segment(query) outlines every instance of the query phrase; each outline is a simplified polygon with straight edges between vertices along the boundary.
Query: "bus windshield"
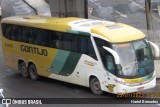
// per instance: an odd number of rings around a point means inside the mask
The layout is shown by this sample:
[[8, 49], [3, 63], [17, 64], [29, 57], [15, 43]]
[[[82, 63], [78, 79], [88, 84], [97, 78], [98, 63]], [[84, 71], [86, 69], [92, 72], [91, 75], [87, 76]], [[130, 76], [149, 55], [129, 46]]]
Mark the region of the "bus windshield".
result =
[[122, 66], [122, 70], [119, 71], [118, 74], [119, 75], [132, 77], [136, 76], [147, 75], [154, 71], [153, 68], [154, 70], [154, 62], [152, 52], [150, 47], [146, 41], [144, 40], [138, 40], [140, 41], [136, 41], [129, 43], [115, 44], [111, 45], [113, 46], [113, 50], [114, 50], [119, 54], [121, 66]]

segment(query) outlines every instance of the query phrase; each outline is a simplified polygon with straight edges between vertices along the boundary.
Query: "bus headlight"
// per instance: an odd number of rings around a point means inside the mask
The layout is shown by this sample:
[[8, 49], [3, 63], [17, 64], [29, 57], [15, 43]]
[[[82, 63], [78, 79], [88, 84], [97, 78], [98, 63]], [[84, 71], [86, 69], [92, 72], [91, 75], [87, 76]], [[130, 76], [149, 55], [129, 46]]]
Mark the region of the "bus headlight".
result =
[[129, 84], [121, 80], [115, 79], [114, 80], [118, 83], [124, 85], [129, 85]]

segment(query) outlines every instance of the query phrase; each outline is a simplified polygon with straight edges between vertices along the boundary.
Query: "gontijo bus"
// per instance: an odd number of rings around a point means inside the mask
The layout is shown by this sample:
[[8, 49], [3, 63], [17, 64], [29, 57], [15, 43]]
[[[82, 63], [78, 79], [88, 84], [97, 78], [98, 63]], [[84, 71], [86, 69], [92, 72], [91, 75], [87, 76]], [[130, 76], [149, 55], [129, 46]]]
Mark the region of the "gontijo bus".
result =
[[83, 86], [90, 87], [94, 94], [100, 94], [104, 91], [117, 94], [116, 93], [120, 92], [127, 93], [134, 92], [151, 88], [155, 87], [156, 83], [154, 64], [154, 58], [159, 57], [159, 48], [153, 43], [147, 40], [142, 32], [130, 26], [124, 24], [98, 20], [75, 18], [56, 18], [36, 16], [14, 16], [2, 20], [2, 28], [3, 34], [2, 38], [3, 46], [3, 52], [6, 65], [14, 68], [19, 69], [23, 77], [28, 77], [29, 75], [31, 79], [36, 80], [38, 76], [42, 76], [59, 80]]

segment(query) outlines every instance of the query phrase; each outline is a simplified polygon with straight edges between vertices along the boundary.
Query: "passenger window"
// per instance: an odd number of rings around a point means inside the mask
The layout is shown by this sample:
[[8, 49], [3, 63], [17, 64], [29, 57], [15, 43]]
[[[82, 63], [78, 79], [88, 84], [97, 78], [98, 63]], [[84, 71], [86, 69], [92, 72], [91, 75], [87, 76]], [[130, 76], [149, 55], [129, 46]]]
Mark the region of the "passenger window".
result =
[[22, 40], [21, 36], [22, 37], [21, 31], [21, 27], [16, 25], [11, 25], [13, 26], [12, 29], [12, 34], [10, 38], [11, 40], [20, 41]]
[[81, 36], [79, 39], [80, 44], [79, 42], [80, 46], [79, 49], [80, 53], [82, 53], [92, 57], [93, 58], [97, 60], [96, 54], [92, 43], [90, 37]]
[[22, 27], [22, 32], [21, 41], [26, 43], [27, 41], [27, 28], [26, 27]]
[[6, 24], [2, 24], [2, 30], [3, 36], [7, 38], [8, 39], [9, 39], [12, 33], [12, 25]]
[[115, 64], [114, 66], [114, 60], [112, 56], [110, 55], [106, 55], [105, 59], [107, 63], [106, 62], [106, 66], [107, 70], [108, 70], [113, 74], [115, 74], [115, 66], [114, 68]]
[[93, 46], [93, 45], [90, 39], [89, 38], [87, 42], [88, 44], [87, 45], [88, 49], [87, 50], [87, 54], [92, 57], [97, 59]]
[[80, 37], [79, 40], [80, 41], [80, 45], [79, 49], [80, 53], [88, 54], [87, 53], [87, 48], [88, 50], [87, 42], [87, 38], [85, 37]]
[[78, 51], [79, 49], [78, 45], [79, 43], [78, 44], [79, 39], [77, 35], [73, 35], [73, 39], [71, 49], [73, 52], [80, 52]]
[[58, 48], [57, 44], [58, 36], [57, 37], [56, 32], [52, 31], [49, 37], [49, 46], [52, 48]]
[[25, 42], [32, 44], [34, 43], [33, 40], [34, 42], [32, 32], [32, 28], [25, 27], [27, 28], [23, 30], [27, 30], [25, 32], [26, 34], [25, 35], [27, 39], [27, 41]]
[[57, 32], [56, 35], [58, 38], [56, 42], [56, 47], [60, 49], [64, 49], [63, 46], [63, 37], [62, 33]]
[[49, 36], [51, 35], [52, 31], [48, 30], [44, 30], [43, 38], [44, 42], [44, 46], [49, 47]]
[[39, 29], [37, 29], [37, 36], [36, 34], [37, 38], [37, 41], [38, 45], [45, 46], [45, 44], [44, 41], [45, 43], [44, 38], [45, 32], [43, 30]]
[[116, 70], [115, 68], [115, 64], [113, 55], [108, 52], [107, 51], [103, 49], [102, 53], [103, 51], [101, 58], [102, 56], [102, 61], [104, 65], [104, 66], [110, 73], [115, 74]]
[[63, 37], [64, 35], [63, 40], [63, 47], [65, 50], [72, 51], [71, 49], [72, 47], [73, 38], [72, 34], [64, 34]]
[[34, 39], [33, 44], [37, 45], [41, 44], [39, 43], [38, 42], [37, 29], [36, 28], [32, 28], [32, 31], [33, 41]]

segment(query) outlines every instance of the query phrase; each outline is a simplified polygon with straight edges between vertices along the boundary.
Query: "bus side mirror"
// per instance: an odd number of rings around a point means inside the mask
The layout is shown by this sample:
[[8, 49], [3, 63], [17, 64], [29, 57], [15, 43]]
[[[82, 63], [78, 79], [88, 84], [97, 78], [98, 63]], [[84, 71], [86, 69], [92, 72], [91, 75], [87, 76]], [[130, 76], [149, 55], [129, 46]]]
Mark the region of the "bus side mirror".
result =
[[0, 95], [3, 99], [4, 98], [3, 93], [3, 89], [0, 89]]
[[103, 46], [104, 49], [113, 55], [115, 62], [117, 65], [120, 64], [120, 58], [117, 52], [116, 52], [110, 48]]
[[0, 89], [0, 93], [3, 93], [3, 89]]
[[152, 48], [152, 50], [154, 57], [155, 60], [160, 59], [160, 51], [158, 46], [154, 43], [150, 41], [149, 42]]

